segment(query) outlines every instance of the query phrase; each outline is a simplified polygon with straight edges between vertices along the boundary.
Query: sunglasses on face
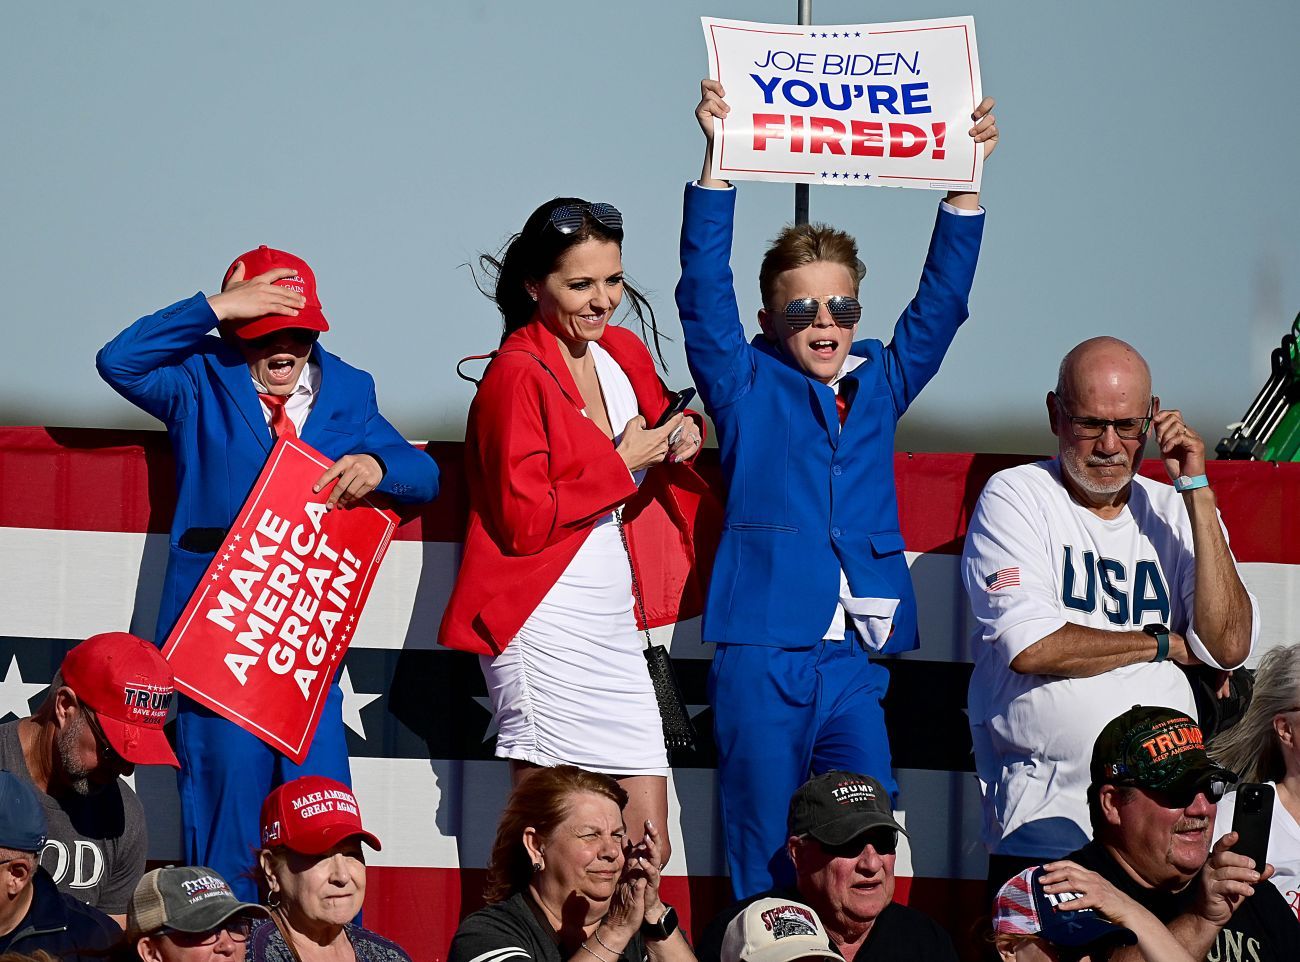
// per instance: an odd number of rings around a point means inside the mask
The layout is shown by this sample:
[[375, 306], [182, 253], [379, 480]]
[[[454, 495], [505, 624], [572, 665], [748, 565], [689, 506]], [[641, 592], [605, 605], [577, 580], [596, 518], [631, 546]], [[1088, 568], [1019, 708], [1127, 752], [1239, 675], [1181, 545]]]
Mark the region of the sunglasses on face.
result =
[[251, 919], [240, 918], [231, 920], [212, 930], [196, 933], [182, 932], [167, 928], [162, 930], [174, 944], [182, 948], [192, 948], [212, 945], [219, 941], [222, 931], [226, 932], [232, 941], [238, 943], [245, 942], [249, 937], [253, 923]]
[[98, 754], [102, 762], [110, 765], [124, 762], [107, 738], [100, 725], [94, 712], [88, 709], [83, 705], [82, 710], [87, 726], [90, 730], [95, 741]]
[[838, 845], [831, 845], [820, 843], [824, 851], [832, 857], [858, 859], [869, 843], [880, 856], [895, 855], [897, 848], [897, 832], [888, 829], [865, 833]]
[[1112, 420], [1072, 415], [1058, 396], [1058, 404], [1062, 413], [1070, 423], [1075, 437], [1081, 440], [1091, 440], [1100, 438], [1108, 428], [1113, 428], [1120, 439], [1127, 440], [1140, 440], [1147, 435], [1153, 418], [1154, 398], [1149, 406], [1148, 413], [1145, 417], [1117, 419]]
[[623, 222], [621, 212], [612, 205], [605, 203], [584, 204], [565, 205], [554, 209], [549, 216], [548, 223], [561, 234], [569, 235], [581, 229], [585, 216], [589, 216], [611, 231], [621, 235], [623, 230]]
[[245, 344], [254, 350], [261, 351], [281, 342], [285, 338], [299, 345], [306, 346], [314, 344], [319, 339], [319, 332], [305, 329], [290, 328], [278, 331], [245, 341]]
[[[838, 295], [825, 298], [824, 303], [827, 311], [834, 323], [840, 328], [851, 329], [859, 322], [862, 312], [861, 304], [855, 297]], [[793, 300], [786, 305], [783, 313], [787, 326], [793, 331], [802, 331], [813, 324], [823, 302], [811, 297]]]

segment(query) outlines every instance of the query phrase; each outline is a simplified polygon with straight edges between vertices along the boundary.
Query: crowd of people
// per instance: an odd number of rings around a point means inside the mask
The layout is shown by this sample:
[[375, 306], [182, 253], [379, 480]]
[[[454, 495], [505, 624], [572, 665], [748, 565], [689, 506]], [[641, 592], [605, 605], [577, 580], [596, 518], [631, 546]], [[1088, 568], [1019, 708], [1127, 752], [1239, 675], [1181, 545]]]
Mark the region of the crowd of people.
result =
[[[500, 254], [481, 261], [505, 329], [470, 408], [465, 448], [469, 515], [462, 565], [439, 631], [442, 644], [478, 654], [512, 784], [491, 853], [484, 907], [464, 918], [451, 943], [451, 962], [743, 962], [953, 960], [979, 935], [955, 933], [894, 897], [903, 823], [882, 706], [889, 674], [873, 656], [915, 650], [920, 640], [892, 470], [895, 425], [938, 369], [967, 313], [985, 218], [978, 194], [953, 192], [941, 202], [917, 292], [885, 340], [857, 339], [863, 266], [852, 237], [828, 225], [795, 225], [779, 233], [759, 269], [761, 333], [746, 341], [730, 266], [736, 189], [712, 176], [713, 128], [729, 110], [720, 84], [704, 80], [696, 115], [706, 142], [702, 176], [686, 188], [677, 303], [693, 380], [716, 431], [725, 491], [713, 491], [693, 465], [704, 443], [704, 417], [678, 408], [654, 364], [660, 329], [652, 306], [623, 276], [623, 216], [613, 205], [564, 196], [538, 207]], [[1300, 645], [1268, 650], [1243, 713], [1210, 712], [1261, 642], [1260, 610], [1241, 578], [1207, 478], [1204, 441], [1155, 395], [1147, 362], [1125, 341], [1097, 335], [1067, 353], [1045, 406], [1058, 457], [995, 474], [975, 503], [960, 568], [978, 626], [968, 704], [989, 864], [985, 953], [1006, 959], [1274, 960], [1300, 958]], [[0, 953], [165, 962], [402, 962], [409, 950], [362, 926], [367, 849], [380, 849], [351, 790], [338, 684], [332, 686], [309, 752], [300, 764], [182, 694], [155, 643], [109, 632], [74, 647], [35, 714], [0, 726]], [[437, 496], [439, 468], [379, 414], [373, 378], [320, 347], [327, 323], [310, 267], [293, 255], [263, 247], [237, 257], [216, 294], [199, 294], [138, 320], [103, 347], [97, 367], [114, 389], [166, 423], [176, 455], [178, 498], [155, 642], [165, 639], [210, 564], [277, 438], [299, 437], [332, 462], [314, 484], [340, 510], [371, 495], [414, 506]], [[689, 938], [660, 889], [670, 856], [664, 692], [644, 655], [652, 628], [698, 614], [715, 652], [709, 680], [726, 861], [736, 902]], [[122, 775], [158, 763], [178, 769], [184, 864], [146, 871], [147, 815]], [[1276, 797], [1266, 862], [1235, 851], [1232, 787], [1240, 780], [1268, 785]], [[988, 99], [967, 132], [988, 156], [1000, 138]], [[1148, 444], [1159, 450], [1170, 484], [1136, 475]], [[641, 334], [610, 323], [625, 302], [640, 321]], [[175, 704], [174, 746], [162, 728]]]

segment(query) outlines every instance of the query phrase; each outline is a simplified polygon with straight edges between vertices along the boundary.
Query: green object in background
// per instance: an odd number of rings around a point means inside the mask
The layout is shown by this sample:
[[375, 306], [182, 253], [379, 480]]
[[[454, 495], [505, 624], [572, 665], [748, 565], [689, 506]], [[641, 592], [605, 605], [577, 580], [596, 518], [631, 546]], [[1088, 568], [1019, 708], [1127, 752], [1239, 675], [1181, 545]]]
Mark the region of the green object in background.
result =
[[1300, 461], [1300, 350], [1297, 339], [1300, 335], [1300, 314], [1296, 315], [1289, 333], [1282, 338], [1281, 345], [1270, 354], [1271, 372], [1269, 378], [1239, 424], [1233, 426], [1231, 434], [1220, 441], [1216, 447], [1218, 457], [1225, 460]]

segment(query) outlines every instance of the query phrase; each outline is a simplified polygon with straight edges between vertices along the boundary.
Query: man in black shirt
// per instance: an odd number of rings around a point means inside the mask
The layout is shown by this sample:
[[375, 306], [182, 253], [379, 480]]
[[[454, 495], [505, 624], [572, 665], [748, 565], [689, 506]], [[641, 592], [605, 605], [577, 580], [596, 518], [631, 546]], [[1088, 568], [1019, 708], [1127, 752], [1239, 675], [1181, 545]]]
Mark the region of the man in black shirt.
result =
[[[1264, 962], [1300, 959], [1300, 925], [1279, 892], [1265, 881], [1274, 871], [1269, 865], [1262, 874], [1253, 869], [1251, 860], [1230, 850], [1238, 838], [1231, 832], [1210, 848], [1217, 802], [1236, 775], [1213, 764], [1205, 753], [1200, 729], [1187, 715], [1170, 709], [1137, 706], [1108, 723], [1094, 744], [1088, 800], [1095, 840], [1068, 858], [1101, 875], [1160, 919], [1195, 958], [1222, 962]], [[1115, 954], [1115, 960], [1141, 959], [1131, 948]]]
[[805, 903], [815, 911], [829, 936], [832, 948], [848, 962], [957, 962], [957, 954], [946, 931], [923, 913], [894, 902], [894, 872], [898, 832], [907, 833], [894, 818], [887, 791], [872, 777], [835, 770], [813, 778], [796, 791], [789, 806], [787, 852], [795, 868], [795, 888], [765, 892], [729, 907], [709, 924], [695, 949], [698, 962], [720, 962], [722, 943], [728, 924], [750, 904], [762, 898], [775, 897]]

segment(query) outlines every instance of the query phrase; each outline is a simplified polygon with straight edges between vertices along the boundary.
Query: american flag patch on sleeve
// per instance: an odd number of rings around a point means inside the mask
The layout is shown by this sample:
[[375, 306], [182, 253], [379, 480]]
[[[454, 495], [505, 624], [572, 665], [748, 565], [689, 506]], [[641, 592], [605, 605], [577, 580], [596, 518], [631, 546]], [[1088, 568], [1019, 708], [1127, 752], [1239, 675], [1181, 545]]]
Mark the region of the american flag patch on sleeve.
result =
[[990, 592], [1006, 588], [1020, 585], [1019, 567], [1011, 567], [1002, 569], [985, 578], [986, 590]]

